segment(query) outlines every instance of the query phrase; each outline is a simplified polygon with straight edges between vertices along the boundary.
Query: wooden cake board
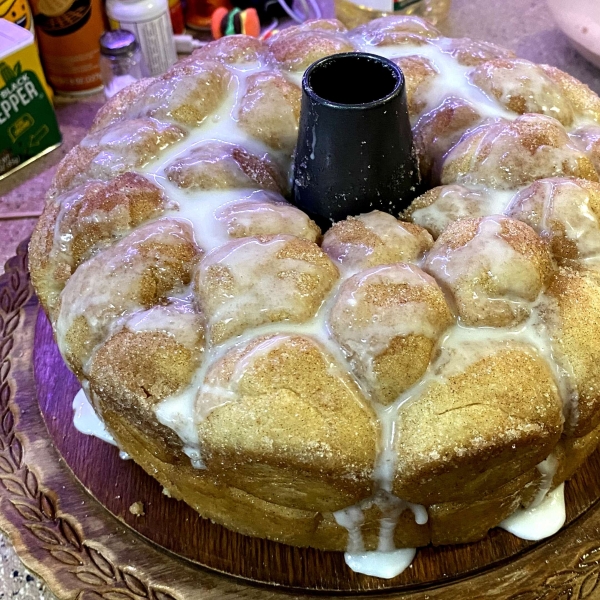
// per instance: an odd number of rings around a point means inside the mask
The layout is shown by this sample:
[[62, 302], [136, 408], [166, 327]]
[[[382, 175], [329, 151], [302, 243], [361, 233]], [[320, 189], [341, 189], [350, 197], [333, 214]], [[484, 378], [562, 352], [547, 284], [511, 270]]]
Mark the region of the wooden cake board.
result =
[[[50, 330], [31, 287], [27, 266], [27, 245], [23, 241], [0, 279], [0, 527], [8, 536], [26, 566], [43, 578], [59, 599], [154, 600], [280, 600], [298, 598], [358, 597], [421, 600], [488, 598], [494, 600], [600, 599], [600, 452], [594, 453], [566, 488], [568, 525], [549, 540], [535, 544], [518, 540], [506, 532], [493, 530], [486, 540], [475, 544], [419, 550], [413, 566], [393, 581], [353, 574], [343, 563], [343, 554], [301, 549], [238, 535], [202, 519], [185, 504], [163, 496], [157, 483], [132, 462], [119, 460], [117, 450], [72, 428], [71, 402], [77, 385], [64, 366], [51, 339]], [[138, 518], [128, 511], [132, 499], [144, 501], [146, 515]]]

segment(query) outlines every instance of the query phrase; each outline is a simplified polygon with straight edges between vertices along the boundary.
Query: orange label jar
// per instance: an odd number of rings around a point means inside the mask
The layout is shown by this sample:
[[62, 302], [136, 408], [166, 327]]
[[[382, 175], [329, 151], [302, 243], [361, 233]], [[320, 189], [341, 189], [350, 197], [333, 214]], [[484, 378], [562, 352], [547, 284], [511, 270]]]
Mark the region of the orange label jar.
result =
[[219, 7], [223, 7], [230, 11], [234, 7], [229, 0], [187, 0], [186, 17], [186, 25], [193, 29], [206, 29], [210, 30], [212, 17], [213, 12]]
[[88, 93], [101, 89], [102, 83], [100, 64], [99, 38], [104, 31], [104, 25], [101, 0], [31, 0], [36, 32], [45, 72], [47, 79], [55, 91], [69, 94]]

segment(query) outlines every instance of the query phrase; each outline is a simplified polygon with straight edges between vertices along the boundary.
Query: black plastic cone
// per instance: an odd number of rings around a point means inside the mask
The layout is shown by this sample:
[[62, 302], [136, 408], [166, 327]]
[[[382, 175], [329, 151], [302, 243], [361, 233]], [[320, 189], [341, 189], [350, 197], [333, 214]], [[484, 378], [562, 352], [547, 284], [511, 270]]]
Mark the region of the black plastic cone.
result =
[[304, 75], [299, 135], [294, 164], [293, 202], [324, 228], [351, 215], [356, 215], [377, 209], [397, 215], [402, 210], [407, 207], [417, 194], [420, 181], [417, 160], [414, 152], [406, 99], [404, 76], [397, 65], [385, 58], [365, 53], [343, 53], [323, 58], [309, 67]]

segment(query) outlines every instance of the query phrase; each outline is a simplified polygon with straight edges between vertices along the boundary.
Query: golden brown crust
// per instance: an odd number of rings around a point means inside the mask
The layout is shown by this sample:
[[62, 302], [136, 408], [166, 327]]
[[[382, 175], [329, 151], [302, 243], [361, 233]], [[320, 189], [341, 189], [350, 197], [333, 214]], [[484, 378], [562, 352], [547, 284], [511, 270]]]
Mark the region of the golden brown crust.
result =
[[277, 166], [266, 155], [261, 158], [250, 153], [240, 146], [228, 143], [215, 141], [208, 141], [195, 147], [185, 155], [177, 158], [164, 169], [169, 180], [176, 184], [180, 188], [192, 191], [255, 187], [280, 193], [285, 191], [284, 179]]
[[600, 394], [600, 353], [596, 342], [600, 333], [600, 284], [595, 274], [589, 271], [561, 268], [549, 287], [547, 294], [552, 300], [545, 314], [546, 324], [552, 337], [556, 359], [563, 368], [565, 378], [569, 388], [569, 395], [567, 433], [575, 437], [581, 437], [587, 434], [600, 424]]
[[297, 138], [300, 109], [301, 91], [299, 87], [287, 81], [281, 74], [273, 72], [262, 72], [248, 77], [246, 92], [240, 102], [238, 117], [241, 128], [270, 147], [291, 154], [294, 150]]
[[337, 222], [327, 231], [323, 239], [322, 248], [329, 256], [345, 270], [355, 271], [367, 269], [371, 267], [401, 262], [417, 262], [433, 243], [431, 236], [422, 228], [416, 225], [399, 221], [387, 213], [374, 211]]
[[533, 469], [501, 486], [493, 492], [468, 502], [445, 502], [433, 505], [428, 508], [430, 526], [431, 544], [436, 545], [454, 544], [458, 538], [463, 543], [475, 542], [482, 538], [482, 531], [491, 529], [510, 515], [522, 505], [526, 505], [535, 494], [535, 486], [531, 484], [540, 477], [537, 469]]
[[[136, 316], [121, 330], [110, 337], [94, 355], [89, 371], [92, 392], [105, 399], [106, 403], [125, 410], [142, 404], [149, 413], [161, 400], [182, 390], [190, 384], [195, 371], [200, 365], [204, 348], [204, 330], [201, 316], [192, 312], [182, 312], [173, 306], [155, 308]], [[144, 320], [159, 312], [158, 318], [169, 319], [169, 330], [144, 329]]]
[[448, 376], [446, 381], [432, 381], [413, 399], [402, 406], [396, 424], [398, 429], [396, 447], [398, 462], [394, 491], [398, 496], [417, 503], [430, 504], [455, 500], [471, 501], [526, 472], [548, 456], [560, 437], [563, 423], [562, 404], [552, 374], [544, 360], [529, 347], [515, 343], [508, 348], [500, 345], [495, 352], [490, 350], [488, 341], [484, 357], [475, 361], [458, 374]]
[[[197, 415], [204, 415], [208, 407], [218, 403], [198, 425], [203, 456], [209, 472], [218, 478], [265, 500], [307, 510], [337, 510], [355, 502], [369, 494], [372, 484], [371, 478], [377, 443], [376, 417], [352, 380], [318, 344], [306, 337], [282, 336], [259, 338], [240, 350], [233, 350], [211, 368], [207, 376], [208, 387], [198, 397], [196, 407]], [[235, 391], [235, 400], [223, 403], [227, 391]]]
[[564, 96], [561, 89], [551, 78], [547, 76], [542, 68], [527, 60], [516, 59], [495, 59], [484, 63], [472, 70], [469, 76], [471, 81], [489, 95], [495, 98], [509, 110], [518, 114], [533, 113], [545, 114], [558, 120], [565, 126], [572, 125], [574, 109], [568, 97]]
[[[95, 353], [90, 362], [89, 371], [90, 388], [99, 413], [105, 418], [105, 414], [126, 415], [129, 421], [156, 440], [164, 440], [164, 447], [160, 451], [161, 460], [176, 462], [186, 459], [181, 450], [182, 442], [172, 430], [158, 422], [154, 410], [159, 401], [182, 390], [190, 384], [194, 373], [201, 363], [204, 343], [202, 318], [191, 312], [181, 312], [173, 307], [156, 307], [146, 312], [159, 311], [170, 321], [170, 331], [143, 330], [145, 313], [137, 317], [134, 330], [127, 326], [110, 337]], [[145, 437], [141, 434], [135, 441], [141, 442]]]
[[469, 132], [453, 147], [445, 158], [441, 175], [441, 184], [457, 183], [483, 185], [498, 189], [514, 189], [545, 177], [568, 176], [598, 181], [599, 177], [588, 157], [572, 145], [565, 130], [557, 120], [541, 115], [525, 114], [512, 121], [500, 120], [488, 122]]
[[[246, 534], [301, 546], [311, 546], [327, 550], [345, 551], [347, 542], [347, 531], [337, 524], [332, 514], [288, 508], [277, 503], [268, 502], [223, 482], [215, 482], [208, 471], [195, 469], [185, 460], [179, 461], [172, 455], [165, 455], [165, 447], [160, 437], [150, 438], [144, 433], [149, 425], [144, 423], [134, 424], [123, 418], [123, 414], [104, 411], [103, 416], [111, 432], [132, 457], [148, 471], [154, 473], [173, 498], [182, 498], [202, 514], [227, 527]], [[540, 480], [539, 472], [534, 468], [489, 493], [483, 494], [467, 502], [445, 502], [427, 506], [429, 519], [426, 525], [417, 526], [410, 511], [404, 512], [394, 534], [397, 547], [425, 546], [429, 543], [438, 544], [464, 543], [482, 538], [489, 530], [521, 505], [527, 505], [535, 494]], [[582, 457], [594, 451], [600, 428], [585, 437], [559, 441], [557, 457], [559, 464], [557, 473], [572, 473], [581, 463]], [[365, 511], [365, 547], [372, 550], [377, 547], [380, 512], [375, 506]], [[553, 488], [563, 481], [562, 475], [556, 475]]]

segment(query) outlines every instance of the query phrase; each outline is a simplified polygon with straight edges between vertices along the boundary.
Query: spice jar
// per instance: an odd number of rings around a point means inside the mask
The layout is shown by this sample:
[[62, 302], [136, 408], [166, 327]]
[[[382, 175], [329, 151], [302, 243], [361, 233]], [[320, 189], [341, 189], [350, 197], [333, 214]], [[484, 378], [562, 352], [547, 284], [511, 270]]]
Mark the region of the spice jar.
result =
[[100, 37], [100, 48], [101, 56], [100, 63], [106, 99], [110, 98], [125, 87], [145, 76], [145, 70], [139, 45], [133, 33], [122, 29], [106, 32]]

